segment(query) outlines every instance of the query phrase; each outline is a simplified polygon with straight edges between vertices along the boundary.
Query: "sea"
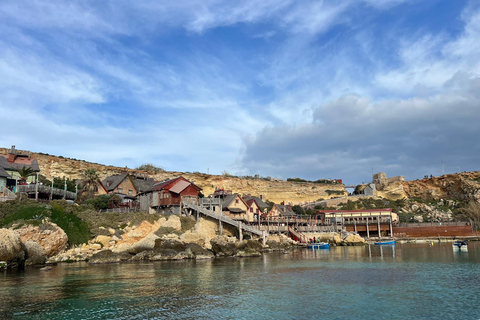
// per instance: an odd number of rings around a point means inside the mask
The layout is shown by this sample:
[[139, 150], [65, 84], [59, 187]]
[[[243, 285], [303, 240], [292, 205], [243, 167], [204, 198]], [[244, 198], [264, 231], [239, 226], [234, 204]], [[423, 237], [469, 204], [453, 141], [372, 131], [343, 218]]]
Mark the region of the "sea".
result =
[[328, 250], [312, 250], [300, 248], [286, 253], [269, 253], [259, 257], [200, 260], [165, 261], [94, 265], [83, 262], [57, 264], [49, 272], [32, 267], [20, 272], [14, 271], [0, 273], [0, 319], [295, 319], [480, 319], [480, 242], [469, 242], [468, 252], [458, 252], [452, 248], [452, 243], [398, 243], [394, 246], [381, 246], [333, 247]]

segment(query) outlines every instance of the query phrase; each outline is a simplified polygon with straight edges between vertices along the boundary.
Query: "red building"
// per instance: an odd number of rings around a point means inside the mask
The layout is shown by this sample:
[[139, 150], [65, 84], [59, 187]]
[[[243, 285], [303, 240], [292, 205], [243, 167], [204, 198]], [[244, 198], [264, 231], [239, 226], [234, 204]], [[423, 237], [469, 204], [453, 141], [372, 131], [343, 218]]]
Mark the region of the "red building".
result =
[[192, 201], [196, 203], [198, 202], [199, 193], [202, 189], [191, 182], [182, 177], [178, 177], [173, 179], [155, 183], [149, 190], [139, 195], [140, 205], [142, 210], [147, 210], [150, 208], [166, 207], [175, 206], [179, 206], [182, 201]]

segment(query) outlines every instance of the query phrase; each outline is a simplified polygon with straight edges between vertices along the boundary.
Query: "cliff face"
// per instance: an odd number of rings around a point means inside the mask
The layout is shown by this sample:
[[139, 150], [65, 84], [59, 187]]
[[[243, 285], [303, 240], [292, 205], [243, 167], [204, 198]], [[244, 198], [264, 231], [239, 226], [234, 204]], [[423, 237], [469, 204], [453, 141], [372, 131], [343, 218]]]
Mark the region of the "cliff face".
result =
[[[102, 180], [107, 177], [113, 175], [120, 174], [127, 171], [133, 174], [146, 174], [158, 181], [162, 181], [168, 178], [172, 178], [182, 176], [191, 181], [203, 189], [202, 193], [206, 195], [212, 194], [216, 188], [221, 188], [243, 194], [250, 194], [256, 196], [262, 195], [264, 200], [268, 200], [278, 203], [282, 202], [295, 204], [315, 201], [321, 198], [326, 199], [341, 195], [342, 191], [345, 195], [346, 192], [343, 184], [324, 184], [302, 183], [272, 180], [273, 181], [242, 179], [229, 176], [208, 175], [200, 173], [174, 172], [168, 171], [155, 173], [139, 170], [103, 165], [80, 160], [66, 158], [36, 153], [32, 153], [32, 156], [37, 157], [42, 174], [48, 178], [55, 177], [66, 177], [72, 179], [84, 179], [83, 172], [88, 169], [95, 169]], [[7, 154], [10, 149], [0, 148], [0, 154]]]
[[411, 198], [413, 197], [428, 200], [450, 199], [471, 201], [472, 200], [480, 201], [480, 171], [451, 174], [433, 178], [410, 181], [403, 182], [403, 188], [407, 197]]

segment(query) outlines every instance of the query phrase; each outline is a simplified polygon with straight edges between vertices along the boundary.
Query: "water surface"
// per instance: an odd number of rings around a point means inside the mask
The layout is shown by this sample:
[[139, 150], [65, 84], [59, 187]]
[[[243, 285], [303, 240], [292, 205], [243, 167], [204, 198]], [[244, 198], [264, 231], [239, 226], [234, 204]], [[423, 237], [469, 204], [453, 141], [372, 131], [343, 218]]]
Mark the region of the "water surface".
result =
[[92, 265], [85, 263], [61, 264], [46, 272], [31, 267], [22, 273], [3, 273], [1, 282], [0, 319], [238, 319], [480, 319], [479, 295], [480, 291], [480, 243], [470, 242], [468, 252], [454, 252], [450, 244], [399, 244], [395, 246], [335, 247], [329, 250], [317, 250], [299, 249], [287, 254], [276, 253], [254, 258], [226, 258], [202, 261], [142, 262], [122, 264]]

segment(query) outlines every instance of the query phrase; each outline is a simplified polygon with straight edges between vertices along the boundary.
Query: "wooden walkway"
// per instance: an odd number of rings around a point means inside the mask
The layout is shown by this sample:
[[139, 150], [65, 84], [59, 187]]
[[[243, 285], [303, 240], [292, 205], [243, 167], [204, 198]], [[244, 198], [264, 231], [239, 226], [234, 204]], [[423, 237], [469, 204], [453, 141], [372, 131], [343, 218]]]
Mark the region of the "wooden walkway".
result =
[[215, 213], [215, 212], [202, 207], [191, 203], [186, 202], [181, 204], [184, 206], [182, 207], [187, 209], [191, 209], [197, 212], [197, 214], [201, 214], [203, 215], [219, 221], [219, 223], [226, 223], [239, 229], [239, 237], [242, 241], [242, 230], [262, 237], [265, 244], [268, 233], [265, 231], [263, 231], [251, 226], [245, 224], [240, 221], [235, 220], [228, 217], [224, 215]]

